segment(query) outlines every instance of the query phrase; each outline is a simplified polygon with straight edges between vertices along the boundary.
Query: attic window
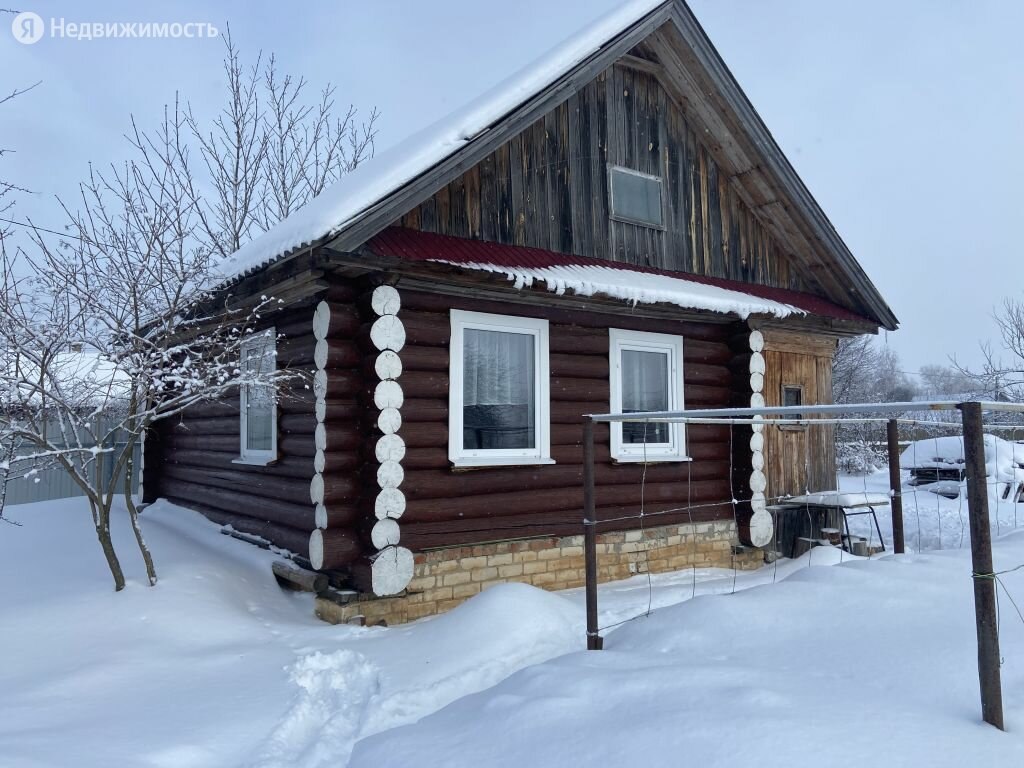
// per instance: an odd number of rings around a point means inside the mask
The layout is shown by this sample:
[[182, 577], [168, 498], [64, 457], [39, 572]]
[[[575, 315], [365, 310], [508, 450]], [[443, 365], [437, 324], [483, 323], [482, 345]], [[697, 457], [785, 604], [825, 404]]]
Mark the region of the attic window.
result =
[[664, 217], [662, 199], [662, 181], [660, 177], [618, 166], [609, 166], [609, 179], [610, 215], [614, 219], [645, 226], [660, 228], [664, 226]]

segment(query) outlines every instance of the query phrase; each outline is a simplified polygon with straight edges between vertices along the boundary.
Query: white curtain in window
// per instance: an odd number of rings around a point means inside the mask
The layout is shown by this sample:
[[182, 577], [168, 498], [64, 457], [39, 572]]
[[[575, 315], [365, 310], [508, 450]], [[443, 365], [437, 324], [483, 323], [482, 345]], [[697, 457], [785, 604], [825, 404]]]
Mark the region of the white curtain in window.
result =
[[536, 447], [535, 420], [536, 395], [535, 388], [535, 338], [531, 335], [466, 328], [464, 332], [463, 365], [463, 449], [523, 449]]
[[[669, 356], [665, 353], [625, 349], [621, 353], [622, 411], [629, 412], [661, 411], [669, 409]], [[623, 428], [623, 440], [628, 443], [645, 442], [668, 442], [669, 425], [665, 423], [624, 423]]]

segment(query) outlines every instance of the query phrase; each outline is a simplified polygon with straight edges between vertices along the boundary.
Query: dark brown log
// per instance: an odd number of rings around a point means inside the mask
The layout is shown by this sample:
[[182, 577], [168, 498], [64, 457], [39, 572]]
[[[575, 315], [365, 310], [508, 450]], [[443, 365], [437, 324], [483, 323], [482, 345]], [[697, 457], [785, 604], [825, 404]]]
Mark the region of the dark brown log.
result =
[[684, 392], [695, 385], [711, 385], [717, 387], [731, 387], [732, 375], [728, 367], [698, 363], [684, 363]]
[[[360, 490], [358, 478], [352, 473], [320, 475], [320, 480], [323, 484], [323, 498], [314, 499], [312, 503], [323, 503], [328, 506], [351, 501], [357, 498]], [[307, 499], [309, 496], [309, 491], [307, 486]]]
[[450, 320], [446, 314], [417, 312], [407, 310], [403, 308], [399, 316], [403, 323], [406, 334], [406, 346], [447, 347], [450, 337]]
[[[403, 527], [406, 522], [441, 521], [472, 517], [500, 517], [507, 514], [546, 513], [554, 509], [582, 509], [582, 485], [575, 488], [556, 489], [533, 493], [528, 492], [489, 493], [482, 495], [440, 499], [425, 499], [410, 501], [403, 517]], [[644, 500], [652, 504], [669, 503], [678, 505], [726, 502], [732, 499], [728, 480], [723, 478], [689, 483], [661, 483], [647, 484], [644, 490]], [[596, 498], [599, 505], [637, 504], [640, 500], [640, 484], [600, 487]]]
[[399, 352], [404, 371], [449, 371], [449, 354], [447, 348], [441, 347], [412, 345], [408, 345]]
[[399, 382], [406, 397], [415, 398], [448, 398], [449, 377], [447, 372], [423, 372], [411, 371], [402, 373]]
[[337, 528], [323, 530], [317, 529], [310, 534], [311, 538], [308, 548], [311, 564], [318, 570], [329, 570], [345, 566], [353, 562], [361, 555], [363, 551], [357, 536], [354, 532], [345, 529]]
[[585, 312], [550, 306], [539, 306], [499, 301], [475, 299], [422, 292], [402, 291], [403, 316], [435, 313], [447, 320], [447, 313], [453, 308], [500, 314], [513, 314], [518, 316], [546, 318], [553, 324], [605, 329], [611, 327], [623, 329], [675, 334], [698, 339], [724, 342], [730, 332], [730, 323], [711, 323], [639, 317], [630, 314], [631, 308], [623, 302], [622, 312], [589, 310]]
[[[409, 500], [447, 498], [517, 491], [526, 494], [538, 489], [572, 489], [581, 486], [583, 475], [583, 465], [546, 465], [548, 466], [483, 468], [469, 472], [438, 470], [407, 470], [401, 488]], [[648, 464], [646, 469], [640, 464], [599, 465], [595, 467], [596, 481], [600, 487], [619, 485], [634, 486], [639, 497], [641, 482], [645, 480], [647, 489], [657, 484], [674, 483], [684, 486], [688, 480], [699, 481], [715, 479], [727, 474], [728, 466], [720, 462]], [[676, 489], [677, 494], [685, 495], [685, 490]]]
[[275, 560], [272, 564], [272, 570], [279, 585], [288, 589], [311, 592], [318, 594], [325, 592], [329, 585], [329, 578], [324, 574], [307, 570], [287, 561]]
[[605, 348], [603, 355], [591, 355], [579, 353], [551, 353], [549, 357], [550, 363], [550, 372], [552, 377], [574, 377], [607, 380], [609, 375], [609, 365], [608, 350]]
[[592, 402], [602, 404], [593, 406], [600, 412], [607, 412], [610, 394], [609, 383], [607, 379], [572, 378], [566, 377], [552, 377], [550, 384], [551, 401], [563, 400]]
[[447, 469], [451, 465], [448, 455], [447, 448], [442, 448], [422, 447], [424, 448], [409, 449], [401, 463], [405, 470], [428, 469]]
[[296, 434], [292, 435], [283, 435], [278, 438], [278, 451], [280, 456], [299, 456], [312, 458], [315, 454], [315, 448], [313, 436], [308, 434]]
[[359, 293], [355, 287], [349, 282], [334, 275], [330, 275], [330, 286], [322, 299], [332, 304], [352, 304], [356, 299]]
[[236, 457], [240, 449], [240, 434], [228, 435], [209, 435], [196, 431], [188, 431], [173, 429], [164, 435], [162, 439], [168, 448], [177, 448], [186, 449], [235, 452]]
[[341, 400], [350, 399], [362, 394], [367, 384], [359, 370], [351, 370], [333, 369], [327, 371], [327, 386], [325, 397], [329, 400]]
[[732, 389], [728, 386], [712, 386], [692, 384], [687, 383], [684, 387], [684, 397], [687, 409], [702, 408], [725, 407], [731, 403]]
[[245, 516], [225, 512], [183, 499], [170, 499], [176, 503], [181, 503], [200, 512], [209, 519], [221, 525], [229, 526], [236, 531], [258, 537], [279, 548], [303, 557], [308, 557], [308, 533], [304, 530], [262, 521]]
[[308, 478], [299, 478], [271, 476], [266, 473], [252, 473], [241, 471], [236, 468], [224, 469], [213, 467], [200, 467], [181, 464], [165, 463], [163, 473], [168, 480], [191, 482], [201, 485], [284, 502], [300, 506], [307, 505], [312, 508], [309, 492], [310, 479], [313, 475], [312, 463], [310, 463]]
[[[443, 546], [454, 546], [499, 540], [578, 535], [582, 525], [583, 514], [580, 510], [553, 510], [543, 514], [514, 515], [484, 519], [468, 518], [445, 522], [402, 522], [402, 545], [416, 551]], [[730, 503], [696, 509], [665, 513], [661, 511], [676, 509], [671, 505], [645, 505], [643, 526], [647, 528], [734, 519]], [[597, 507], [597, 519], [613, 519], [615, 522], [599, 522], [597, 526], [598, 533], [641, 529], [640, 506]]]
[[202, 469], [215, 469], [236, 472], [248, 475], [258, 475], [272, 477], [285, 477], [309, 480], [314, 472], [313, 464], [309, 457], [281, 457], [276, 461], [265, 466], [236, 463], [238, 453], [236, 444], [236, 451], [213, 451], [178, 448], [172, 447], [164, 452], [164, 462], [168, 464], [193, 466]]
[[202, 402], [193, 404], [184, 410], [180, 416], [173, 420], [195, 420], [213, 418], [234, 418], [237, 424], [238, 422], [240, 411], [240, 401], [237, 392], [232, 398], [218, 401]]
[[227, 514], [243, 516], [258, 522], [272, 523], [310, 532], [315, 526], [315, 511], [312, 504], [293, 504], [275, 499], [179, 480], [165, 476], [161, 488], [161, 495], [187, 501], [191, 505], [201, 505]]
[[[372, 505], [367, 509], [362, 503], [339, 503], [335, 502], [324, 506], [324, 512], [326, 516], [326, 525], [317, 525], [320, 527], [329, 529], [338, 528], [355, 528], [361, 520], [373, 515]], [[318, 523], [325, 522], [318, 519]]]
[[[278, 348], [278, 360], [280, 365], [293, 367], [300, 366], [312, 367], [314, 363], [314, 353], [317, 342], [311, 332], [307, 336], [279, 343]], [[363, 354], [354, 342], [346, 339], [327, 339], [327, 360], [324, 367], [329, 370], [336, 369], [346, 370], [358, 367], [362, 360]]]
[[[330, 323], [325, 338], [332, 339], [353, 339], [362, 323], [354, 307], [336, 302], [327, 302], [330, 306]], [[286, 325], [277, 325], [277, 333], [288, 338], [298, 338], [306, 336], [313, 336], [313, 312], [309, 311], [308, 317], [290, 322]]]
[[345, 451], [332, 451], [328, 443], [328, 450], [324, 454], [324, 468], [322, 473], [326, 475], [332, 475], [336, 473], [350, 473], [358, 469], [362, 465], [363, 461], [359, 451], [354, 449]]
[[447, 422], [448, 416], [448, 403], [447, 398], [412, 398], [407, 396], [401, 409], [403, 422]]

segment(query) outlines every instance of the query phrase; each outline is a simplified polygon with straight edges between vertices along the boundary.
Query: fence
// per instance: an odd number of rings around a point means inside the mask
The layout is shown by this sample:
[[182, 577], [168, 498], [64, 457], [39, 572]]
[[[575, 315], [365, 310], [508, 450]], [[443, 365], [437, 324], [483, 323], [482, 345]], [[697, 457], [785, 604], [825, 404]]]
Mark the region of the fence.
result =
[[[625, 519], [602, 517], [595, 480], [594, 424], [599, 423], [656, 423], [713, 424], [729, 427], [731, 436], [737, 426], [749, 430], [752, 455], [749, 480], [742, 482], [730, 476], [734, 497], [700, 505], [706, 507], [732, 506], [735, 523], [756, 546], [771, 547], [777, 568], [781, 524], [787, 512], [806, 513], [808, 535], [795, 537], [806, 542], [809, 563], [816, 543], [838, 545], [839, 550], [870, 555], [886, 549], [886, 540], [876, 514], [876, 506], [889, 508], [889, 543], [896, 553], [905, 551], [904, 499], [913, 497], [911, 528], [916, 528], [915, 549], [943, 547], [943, 521], [939, 519], [937, 547], [924, 547], [918, 492], [926, 492], [938, 499], [943, 489], [940, 471], [948, 463], [927, 455], [915, 468], [935, 471], [935, 481], [904, 488], [899, 460], [900, 428], [911, 437], [920, 437], [922, 430], [948, 430], [960, 426], [962, 456], [950, 466], [957, 474], [957, 498], [961, 499], [960, 482], [966, 480], [967, 522], [970, 530], [982, 712], [985, 722], [1003, 728], [999, 662], [997, 588], [1005, 589], [999, 575], [1024, 566], [994, 572], [991, 545], [991, 527], [1000, 532], [1002, 518], [999, 503], [1005, 497], [1013, 512], [1012, 525], [1017, 526], [1016, 504], [1024, 502], [1024, 444], [1017, 461], [1016, 447], [1011, 448], [1010, 466], [1022, 470], [1001, 480], [998, 455], [1003, 445], [985, 434], [984, 414], [1024, 413], [1024, 404], [937, 401], [933, 402], [716, 409], [696, 411], [588, 415], [584, 421], [584, 540], [588, 650], [602, 649], [602, 632], [623, 621], [600, 627], [598, 609], [598, 525], [621, 524]], [[769, 498], [763, 462], [766, 429], [830, 428], [855, 422], [884, 426], [889, 469], [885, 494], [871, 494], [866, 478], [862, 494], [842, 492], [837, 471], [835, 490], [815, 493], [806, 485], [802, 495], [779, 494]], [[930, 419], [880, 418], [878, 414], [923, 411], [960, 411], [960, 425]], [[691, 514], [696, 510], [692, 505], [646, 512], [642, 503], [640, 513], [629, 518], [638, 520], [640, 528], [663, 515]], [[810, 439], [803, 439], [803, 456], [775, 455], [775, 459], [793, 467], [803, 463], [805, 484], [811, 480]], [[992, 446], [996, 456], [991, 480], [986, 471], [986, 442]], [[1015, 435], [1020, 426], [999, 423], [988, 426]], [[850, 525], [850, 517], [860, 518], [858, 528], [869, 535], [862, 538]], [[964, 546], [964, 522], [961, 505], [959, 546]], [[989, 496], [996, 501], [995, 526], [990, 517]], [[642, 615], [650, 613], [652, 586], [648, 575], [648, 609]], [[919, 480], [932, 481], [926, 470]]]
[[[70, 475], [59, 466], [48, 466], [23, 477], [26, 470], [30, 469], [29, 462], [15, 460], [11, 463], [10, 474], [11, 478], [7, 483], [5, 504], [9, 506], [20, 504], [83, 496], [83, 491], [72, 479]], [[87, 460], [89, 476], [93, 477], [98, 471], [102, 486], [112, 478], [113, 461], [98, 461], [90, 454]], [[126, 437], [118, 431], [113, 439], [106, 442], [105, 447], [114, 451], [115, 455], [127, 445]], [[135, 467], [140, 467], [141, 446], [137, 443], [133, 452], [133, 463]], [[94, 433], [102, 435], [110, 428], [101, 423], [95, 426]], [[132, 481], [132, 493], [138, 493], [139, 475], [137, 471]], [[81, 448], [97, 447], [95, 441], [83, 438]], [[36, 452], [36, 448], [29, 446], [18, 451], [21, 456]], [[122, 486], [126, 469], [121, 469], [116, 488]], [[62, 443], [57, 441], [58, 447], [67, 447]], [[57, 432], [56, 427], [51, 433]]]

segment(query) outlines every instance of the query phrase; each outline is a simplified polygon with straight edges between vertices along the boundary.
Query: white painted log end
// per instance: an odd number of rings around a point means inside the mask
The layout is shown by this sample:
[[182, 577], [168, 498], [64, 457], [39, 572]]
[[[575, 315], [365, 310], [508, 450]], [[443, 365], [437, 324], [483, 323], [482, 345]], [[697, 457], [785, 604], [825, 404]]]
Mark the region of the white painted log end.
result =
[[328, 341], [325, 339], [320, 339], [316, 341], [314, 352], [314, 363], [317, 369], [325, 369], [327, 365], [328, 355]]
[[310, 562], [314, 570], [319, 570], [323, 568], [324, 562], [324, 554], [323, 535], [321, 529], [318, 528], [311, 532], [309, 543], [309, 552]]
[[751, 508], [754, 513], [765, 512], [767, 511], [767, 501], [764, 493], [753, 493], [750, 503], [751, 504]]
[[766, 368], [765, 360], [762, 354], [756, 352], [751, 355], [749, 363], [749, 370], [750, 374], [757, 373], [765, 374]]
[[315, 523], [318, 529], [326, 529], [328, 526], [328, 517], [326, 508], [324, 504], [321, 503], [316, 505], [315, 512]]
[[750, 388], [753, 393], [760, 393], [763, 391], [764, 381], [764, 373], [752, 373], [750, 376]]
[[378, 355], [374, 364], [375, 372], [378, 378], [382, 380], [390, 380], [397, 379], [401, 376], [402, 370], [402, 364], [399, 355], [393, 350], [385, 350]]
[[329, 331], [331, 313], [329, 304], [322, 300], [317, 306], [314, 313], [313, 322], [313, 331], [315, 339], [320, 340], [325, 339]]
[[763, 451], [765, 442], [763, 434], [759, 432], [752, 433], [750, 440], [750, 448], [752, 452], [759, 452]]
[[401, 306], [401, 300], [398, 290], [392, 286], [388, 285], [384, 285], [376, 287], [371, 296], [371, 308], [376, 314], [381, 316], [392, 315], [397, 315]]
[[400, 532], [399, 525], [394, 519], [388, 518], [377, 520], [371, 531], [371, 542], [374, 547], [379, 550], [383, 550], [390, 546], [395, 546], [399, 543], [400, 537]]
[[403, 439], [398, 434], [388, 434], [379, 438], [375, 446], [375, 456], [378, 462], [394, 461], [401, 462], [406, 453], [406, 447]]
[[328, 379], [326, 371], [322, 369], [315, 371], [313, 378], [313, 390], [315, 398], [319, 400], [326, 400]]
[[398, 519], [404, 514], [406, 507], [406, 500], [402, 491], [396, 488], [389, 488], [380, 490], [375, 500], [375, 516], [379, 519], [389, 518]]
[[753, 416], [752, 421], [751, 428], [754, 434], [761, 434], [765, 427], [764, 420], [762, 416]]
[[327, 435], [325, 423], [318, 423], [314, 430], [314, 446], [316, 451], [326, 451], [327, 445]]
[[322, 450], [317, 450], [314, 456], [314, 471], [318, 473], [323, 473], [326, 467], [325, 451], [321, 449]]
[[762, 393], [758, 392], [754, 392], [751, 397], [751, 408], [757, 409], [765, 407], [765, 399]]
[[758, 330], [754, 330], [750, 333], [749, 342], [751, 351], [757, 353], [763, 352], [764, 347], [764, 338], [762, 333]]
[[394, 434], [400, 430], [402, 423], [401, 415], [398, 409], [394, 407], [386, 407], [381, 410], [378, 416], [377, 423], [378, 429], [385, 434]]
[[414, 568], [414, 559], [411, 551], [402, 547], [389, 547], [377, 555], [373, 561], [371, 568], [371, 584], [373, 592], [379, 596], [383, 596], [397, 594], [404, 590], [412, 579]]
[[310, 482], [310, 499], [313, 504], [322, 504], [324, 500], [324, 482], [322, 474], [316, 472]]
[[317, 422], [324, 422], [326, 418], [327, 405], [325, 400], [321, 399], [317, 399], [315, 402], [314, 411]]
[[378, 484], [381, 489], [398, 488], [404, 480], [404, 471], [399, 463], [395, 461], [385, 461], [378, 466], [377, 475]]
[[751, 491], [754, 493], [764, 493], [767, 487], [766, 477], [763, 471], [758, 470], [754, 470], [751, 474], [749, 483]]
[[404, 402], [404, 394], [401, 386], [397, 381], [390, 380], [378, 382], [374, 392], [374, 403], [378, 409], [393, 408], [400, 409]]
[[756, 547], [764, 547], [772, 542], [774, 533], [772, 516], [765, 511], [760, 512], [755, 512], [751, 517], [749, 527], [751, 543]]
[[762, 471], [764, 470], [765, 464], [763, 453], [760, 451], [753, 451], [751, 457], [752, 470]]
[[404, 347], [406, 339], [404, 325], [396, 316], [389, 315], [380, 317], [371, 325], [370, 338], [375, 348], [382, 351], [387, 350], [398, 352]]

